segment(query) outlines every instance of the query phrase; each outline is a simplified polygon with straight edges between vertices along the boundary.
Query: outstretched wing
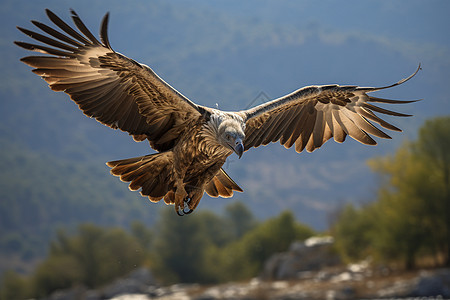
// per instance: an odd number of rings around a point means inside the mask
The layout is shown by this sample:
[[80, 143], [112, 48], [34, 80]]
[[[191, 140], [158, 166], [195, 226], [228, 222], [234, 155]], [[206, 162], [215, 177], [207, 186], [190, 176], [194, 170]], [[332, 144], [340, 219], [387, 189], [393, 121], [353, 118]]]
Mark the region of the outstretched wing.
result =
[[204, 111], [161, 79], [147, 66], [128, 58], [112, 49], [108, 40], [107, 29], [109, 14], [106, 14], [102, 21], [99, 42], [95, 37], [86, 27], [75, 12], [71, 11], [73, 21], [80, 32], [76, 31], [47, 8], [46, 14], [58, 29], [55, 29], [37, 21], [31, 22], [47, 35], [42, 34], [18, 27], [22, 32], [45, 45], [22, 42], [14, 42], [19, 46], [28, 50], [47, 54], [51, 56], [30, 56], [20, 59], [25, 63], [35, 68], [33, 72], [41, 76], [49, 85], [52, 90], [65, 92], [76, 102], [83, 113], [112, 128], [126, 131], [137, 141], [148, 139], [155, 150], [162, 151], [169, 149], [174, 145], [187, 120], [200, 117]]
[[391, 138], [372, 123], [374, 122], [389, 130], [400, 131], [400, 129], [378, 117], [374, 112], [396, 116], [410, 116], [384, 109], [369, 103], [374, 102], [393, 104], [409, 103], [417, 101], [404, 101], [383, 99], [370, 96], [367, 93], [399, 85], [412, 78], [420, 68], [420, 64], [418, 69], [410, 76], [392, 85], [377, 88], [369, 87], [329, 85], [305, 87], [285, 96], [238, 113], [246, 119], [245, 140], [245, 150], [278, 141], [288, 149], [295, 144], [295, 151], [300, 152], [306, 149], [309, 153], [320, 147], [333, 136], [335, 141], [342, 143], [347, 135], [364, 144], [375, 145], [376, 141], [370, 135], [382, 138]]

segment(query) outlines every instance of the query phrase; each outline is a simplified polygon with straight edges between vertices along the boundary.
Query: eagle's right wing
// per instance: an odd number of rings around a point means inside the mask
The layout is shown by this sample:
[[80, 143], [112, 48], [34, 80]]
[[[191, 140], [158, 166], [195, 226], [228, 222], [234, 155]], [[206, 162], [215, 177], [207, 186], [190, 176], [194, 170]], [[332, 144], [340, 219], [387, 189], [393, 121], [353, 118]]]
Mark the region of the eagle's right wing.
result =
[[375, 113], [399, 116], [410, 116], [385, 109], [372, 104], [374, 102], [392, 104], [412, 103], [416, 101], [404, 101], [383, 99], [367, 95], [368, 93], [400, 85], [413, 77], [420, 70], [420, 64], [416, 71], [408, 77], [388, 86], [380, 87], [368, 87], [329, 85], [304, 87], [285, 96], [265, 103], [247, 110], [236, 112], [246, 120], [245, 139], [245, 150], [278, 141], [288, 149], [295, 144], [295, 151], [300, 152], [306, 149], [309, 153], [320, 147], [333, 136], [335, 141], [342, 143], [347, 135], [364, 144], [375, 145], [376, 141], [370, 135], [382, 138], [391, 138], [371, 122], [377, 123], [388, 130], [401, 131], [400, 129], [378, 117]]
[[23, 33], [48, 46], [23, 42], [14, 42], [19, 46], [32, 51], [48, 54], [51, 56], [30, 56], [20, 59], [25, 63], [35, 68], [33, 72], [41, 76], [49, 85], [52, 90], [65, 92], [76, 102], [83, 113], [114, 129], [118, 128], [129, 133], [137, 141], [148, 139], [151, 145], [155, 150], [162, 151], [169, 149], [175, 144], [180, 132], [185, 129], [184, 124], [191, 119], [200, 117], [205, 111], [173, 88], [156, 75], [148, 66], [138, 63], [113, 50], [110, 45], [107, 34], [108, 14], [103, 17], [99, 42], [86, 27], [76, 13], [72, 10], [72, 19], [81, 34], [72, 28], [47, 8], [46, 12], [49, 18], [62, 32], [37, 21], [31, 22], [48, 35], [42, 34], [18, 27]]

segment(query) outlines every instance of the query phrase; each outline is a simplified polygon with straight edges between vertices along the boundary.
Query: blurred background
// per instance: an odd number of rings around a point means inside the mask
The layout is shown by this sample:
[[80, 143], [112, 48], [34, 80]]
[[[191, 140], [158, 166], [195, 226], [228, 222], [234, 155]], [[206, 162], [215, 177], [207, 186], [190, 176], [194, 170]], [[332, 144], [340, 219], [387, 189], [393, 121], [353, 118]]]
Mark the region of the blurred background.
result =
[[[261, 274], [265, 263], [274, 253], [287, 251], [292, 242], [316, 235], [333, 235], [333, 250], [343, 264], [371, 258], [372, 263], [407, 270], [449, 265], [450, 223], [449, 172], [450, 56], [450, 3], [446, 1], [318, 1], [130, 1], [4, 1], [0, 3], [0, 42], [2, 79], [0, 85], [0, 268], [2, 276], [0, 296], [5, 299], [48, 296], [56, 290], [74, 287], [98, 288], [140, 267], [151, 269], [159, 285], [179, 283], [220, 283], [232, 280], [245, 281]], [[376, 147], [362, 145], [350, 139], [340, 145], [331, 140], [315, 153], [298, 153], [275, 144], [249, 151], [239, 160], [233, 154], [224, 166], [226, 172], [246, 191], [228, 199], [212, 199], [205, 195], [195, 213], [181, 219], [162, 203], [152, 204], [110, 174], [104, 162], [147, 154], [152, 151], [145, 142], [136, 143], [125, 133], [112, 130], [84, 116], [65, 94], [53, 92], [18, 59], [32, 54], [13, 45], [14, 40], [31, 41], [14, 27], [33, 29], [30, 19], [50, 24], [44, 12], [47, 7], [71, 25], [69, 8], [74, 9], [93, 33], [98, 34], [101, 17], [110, 11], [109, 40], [115, 50], [150, 67], [166, 81], [196, 103], [225, 110], [240, 110], [284, 95], [306, 85], [335, 83], [365, 86], [381, 86], [393, 83], [411, 74], [421, 62], [423, 70], [406, 84], [376, 93], [376, 97], [404, 100], [425, 99], [416, 103], [393, 108], [415, 116], [410, 118], [386, 117], [388, 121], [403, 129], [403, 133], [389, 133], [394, 140], [380, 140]]]

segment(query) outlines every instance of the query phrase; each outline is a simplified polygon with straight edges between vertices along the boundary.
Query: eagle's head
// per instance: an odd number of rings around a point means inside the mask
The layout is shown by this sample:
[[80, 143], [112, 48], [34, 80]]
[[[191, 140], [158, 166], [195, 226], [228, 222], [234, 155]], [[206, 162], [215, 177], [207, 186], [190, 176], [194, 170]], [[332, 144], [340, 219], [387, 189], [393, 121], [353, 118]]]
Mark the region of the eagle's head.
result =
[[218, 127], [218, 142], [222, 145], [230, 149], [237, 154], [240, 158], [244, 151], [244, 147], [243, 143], [245, 136], [244, 132], [245, 124], [243, 121], [235, 118], [224, 118], [220, 123]]

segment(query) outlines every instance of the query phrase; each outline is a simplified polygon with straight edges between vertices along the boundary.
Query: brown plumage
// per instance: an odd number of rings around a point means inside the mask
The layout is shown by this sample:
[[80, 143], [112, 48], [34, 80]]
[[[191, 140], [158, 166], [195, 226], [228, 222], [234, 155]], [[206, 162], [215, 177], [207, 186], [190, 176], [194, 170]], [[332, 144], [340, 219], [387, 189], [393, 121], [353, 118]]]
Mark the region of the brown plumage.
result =
[[129, 183], [130, 190], [137, 190], [155, 203], [163, 199], [168, 204], [175, 204], [175, 210], [181, 215], [192, 212], [197, 206], [204, 192], [213, 197], [231, 197], [234, 191], [243, 191], [222, 169], [227, 157], [235, 152], [239, 157], [250, 148], [278, 141], [287, 148], [294, 146], [296, 151], [314, 151], [332, 137], [338, 142], [343, 142], [347, 135], [364, 144], [375, 145], [374, 137], [391, 138], [372, 123], [374, 122], [389, 130], [400, 131], [400, 129], [379, 118], [375, 113], [402, 116], [407, 115], [383, 109], [370, 103], [409, 103], [414, 101], [389, 100], [368, 96], [367, 93], [399, 85], [413, 77], [421, 66], [410, 76], [394, 84], [379, 88], [331, 85], [305, 87], [285, 96], [247, 110], [236, 112], [225, 112], [195, 104], [158, 77], [148, 66], [139, 63], [113, 50], [108, 40], [107, 29], [109, 14], [105, 15], [101, 24], [100, 41], [89, 31], [75, 12], [71, 11], [73, 21], [79, 32], [71, 27], [52, 12], [45, 10], [56, 29], [36, 21], [32, 21], [44, 34], [17, 27], [20, 31], [43, 44], [33, 44], [25, 42], [15, 42], [19, 47], [49, 55], [24, 57], [20, 60], [34, 68], [33, 72], [42, 77], [54, 91], [65, 91], [85, 114], [112, 128], [126, 131], [137, 141], [147, 140], [157, 153], [139, 157], [108, 162], [112, 174]]

